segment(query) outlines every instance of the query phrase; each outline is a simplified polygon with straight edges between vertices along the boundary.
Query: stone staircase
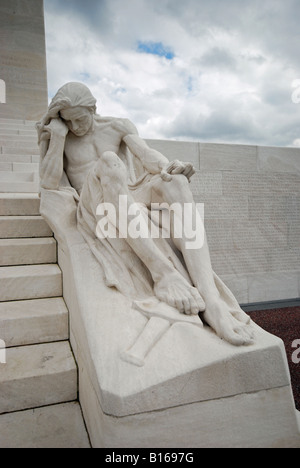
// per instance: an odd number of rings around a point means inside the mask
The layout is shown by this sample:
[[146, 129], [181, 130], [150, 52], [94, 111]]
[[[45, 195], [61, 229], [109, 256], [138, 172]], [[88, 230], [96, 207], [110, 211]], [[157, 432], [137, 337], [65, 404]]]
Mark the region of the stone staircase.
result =
[[[30, 146], [33, 136], [24, 141], [23, 134], [14, 133], [27, 124], [4, 123], [5, 131], [13, 131], [13, 144], [7, 146], [7, 141], [0, 118], [1, 145], [5, 140], [5, 145], [1, 146], [0, 209], [0, 346], [5, 344], [5, 349], [0, 349], [0, 448], [90, 448], [89, 441], [78, 401], [77, 367], [69, 344], [68, 311], [62, 296], [62, 274], [57, 262], [57, 244], [50, 229], [39, 213], [39, 198], [37, 192], [36, 181], [24, 180], [19, 174], [35, 174], [35, 163], [32, 155], [36, 148]], [[18, 135], [28, 146], [16, 145]], [[14, 170], [17, 164], [24, 165]], [[14, 193], [7, 193], [14, 189]]]
[[37, 133], [35, 127], [35, 122], [20, 120], [13, 120], [0, 118], [0, 192], [9, 193], [21, 192], [24, 193], [34, 193], [38, 191], [39, 187], [38, 169], [39, 167], [39, 151], [37, 143]]

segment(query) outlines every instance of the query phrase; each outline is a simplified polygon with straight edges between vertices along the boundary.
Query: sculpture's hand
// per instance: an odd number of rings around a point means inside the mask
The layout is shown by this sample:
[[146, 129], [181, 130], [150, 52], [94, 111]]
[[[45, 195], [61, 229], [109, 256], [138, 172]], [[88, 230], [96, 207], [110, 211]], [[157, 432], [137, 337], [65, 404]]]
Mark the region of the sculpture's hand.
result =
[[190, 163], [182, 162], [178, 160], [175, 160], [171, 162], [161, 171], [161, 176], [163, 180], [168, 182], [172, 180], [172, 175], [176, 175], [181, 174], [185, 175], [189, 181], [190, 182], [191, 177], [195, 174], [195, 170], [192, 164]]
[[42, 140], [50, 139], [51, 137], [56, 136], [64, 138], [66, 137], [69, 131], [69, 130], [65, 123], [59, 118], [53, 118], [49, 124], [49, 125], [45, 126], [44, 129], [41, 139]]

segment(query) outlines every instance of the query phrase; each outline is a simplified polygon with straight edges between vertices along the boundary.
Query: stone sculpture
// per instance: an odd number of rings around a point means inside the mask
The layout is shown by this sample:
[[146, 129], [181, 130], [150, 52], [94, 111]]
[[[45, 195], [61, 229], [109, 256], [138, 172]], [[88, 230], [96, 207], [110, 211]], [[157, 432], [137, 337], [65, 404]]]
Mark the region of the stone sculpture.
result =
[[[97, 211], [99, 204], [111, 204], [120, 216], [120, 196], [125, 202], [129, 220], [132, 206], [139, 204], [149, 209], [154, 202], [160, 207], [163, 201], [168, 207], [175, 203], [191, 208], [188, 214], [193, 220], [199, 217], [188, 182], [195, 172], [192, 164], [175, 161], [171, 162], [159, 152], [150, 148], [139, 136], [135, 126], [127, 119], [100, 116], [96, 114], [96, 100], [86, 86], [80, 83], [67, 83], [58, 91], [42, 121], [37, 125], [41, 152], [40, 172], [42, 189], [61, 190], [66, 183], [63, 177], [67, 177], [78, 203], [78, 228], [104, 269], [107, 287], [115, 287], [125, 295], [131, 297], [136, 307], [150, 317], [159, 309], [162, 322], [153, 322], [156, 339], [166, 326], [165, 322], [176, 308], [178, 321], [194, 315], [198, 326], [202, 323], [197, 314], [223, 339], [234, 345], [246, 345], [253, 342], [253, 331], [248, 316], [242, 311], [233, 295], [212, 269], [206, 236], [199, 248], [187, 248], [188, 243], [184, 229], [182, 237], [174, 236], [174, 223], [171, 222], [171, 243], [162, 238], [154, 239], [149, 235], [132, 238], [128, 230], [123, 233], [120, 224], [114, 226], [121, 235], [116, 238], [96, 236], [98, 218]], [[116, 224], [116, 220], [109, 217], [109, 223]]]
[[[58, 263], [63, 272], [64, 296], [69, 312], [70, 342], [78, 365], [80, 402], [93, 447], [131, 447], [134, 440], [135, 447], [265, 447], [276, 446], [293, 447], [299, 445], [299, 430], [291, 390], [288, 366], [282, 341], [266, 332], [250, 321], [240, 308], [233, 294], [213, 271], [202, 221], [199, 217], [190, 189], [189, 181], [194, 172], [192, 165], [176, 161], [170, 162], [160, 153], [152, 149], [138, 136], [136, 128], [128, 120], [96, 115], [96, 100], [85, 85], [69, 82], [58, 91], [42, 121], [37, 124], [41, 157], [41, 213], [54, 233], [58, 244]], [[183, 227], [196, 219], [196, 243]]]

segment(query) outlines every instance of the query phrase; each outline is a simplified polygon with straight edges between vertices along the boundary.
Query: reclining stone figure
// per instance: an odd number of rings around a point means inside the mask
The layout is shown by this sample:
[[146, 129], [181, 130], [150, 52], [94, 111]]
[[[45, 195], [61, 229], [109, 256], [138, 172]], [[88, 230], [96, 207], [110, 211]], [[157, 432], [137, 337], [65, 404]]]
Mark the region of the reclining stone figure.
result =
[[[201, 247], [196, 249], [187, 248], [187, 238], [175, 236], [171, 226], [171, 239], [154, 239], [149, 236], [133, 238], [127, 232], [118, 238], [100, 238], [96, 236], [97, 219], [97, 206], [104, 203], [111, 203], [119, 215], [119, 196], [126, 197], [128, 214], [132, 205], [138, 203], [149, 209], [152, 203], [187, 204], [191, 207], [190, 216], [195, 219], [197, 209], [188, 183], [195, 172], [192, 164], [178, 161], [171, 162], [159, 152], [151, 148], [139, 137], [136, 127], [127, 119], [100, 116], [96, 114], [96, 100], [86, 86], [80, 83], [66, 83], [53, 98], [45, 117], [37, 124], [41, 156], [40, 173], [42, 190], [61, 190], [63, 177], [67, 177], [78, 203], [77, 219], [78, 228], [104, 269], [107, 287], [113, 287], [134, 300], [154, 296], [161, 302], [175, 308], [182, 314], [199, 316], [223, 339], [234, 345], [247, 345], [254, 341], [249, 318], [241, 309], [233, 294], [213, 271], [206, 236]], [[121, 226], [114, 226], [121, 231]]]

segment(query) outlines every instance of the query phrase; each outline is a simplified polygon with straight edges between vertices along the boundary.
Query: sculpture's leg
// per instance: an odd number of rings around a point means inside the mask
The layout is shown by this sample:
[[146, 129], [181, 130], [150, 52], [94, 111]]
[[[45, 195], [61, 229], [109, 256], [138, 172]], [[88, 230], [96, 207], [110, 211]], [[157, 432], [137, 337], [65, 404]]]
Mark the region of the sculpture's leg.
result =
[[[176, 238], [173, 234], [173, 240], [176, 246], [182, 253], [188, 270], [193, 283], [200, 293], [206, 304], [206, 308], [203, 316], [206, 322], [216, 331], [219, 336], [236, 345], [248, 344], [253, 342], [253, 333], [249, 323], [249, 317], [239, 308], [238, 303], [234, 304], [233, 295], [230, 295], [227, 288], [221, 288], [219, 282], [216, 283], [215, 276], [212, 267], [206, 235], [204, 237], [204, 242], [201, 248], [195, 249], [190, 249], [186, 247], [190, 239], [186, 238], [184, 228], [182, 237]], [[190, 222], [196, 219], [196, 206], [186, 177], [182, 175], [172, 176], [171, 182], [167, 182], [160, 180], [156, 180], [153, 185], [153, 201], [159, 202], [163, 201], [168, 203], [170, 207], [174, 203], [182, 202], [182, 213], [184, 210], [184, 204], [188, 203], [192, 209], [190, 210], [191, 218]]]
[[[154, 282], [154, 290], [157, 297], [162, 301], [167, 303], [182, 312], [187, 314], [196, 313], [200, 310], [204, 310], [204, 303], [197, 289], [189, 284], [175, 268], [170, 260], [164, 256], [153, 240], [150, 235], [144, 237], [132, 238], [129, 232], [122, 232], [123, 236], [134, 251], [150, 271]], [[104, 198], [104, 202], [113, 204], [115, 206], [117, 221], [120, 217], [119, 208], [119, 197], [125, 194], [127, 202], [127, 213], [129, 212], [130, 206], [136, 203], [128, 189], [126, 168], [118, 156], [112, 152], [105, 152], [99, 160], [95, 168], [96, 174], [100, 179]], [[128, 222], [127, 230], [131, 220], [128, 218]], [[112, 224], [116, 222], [116, 220], [111, 219]], [[115, 226], [121, 231], [121, 226]]]

